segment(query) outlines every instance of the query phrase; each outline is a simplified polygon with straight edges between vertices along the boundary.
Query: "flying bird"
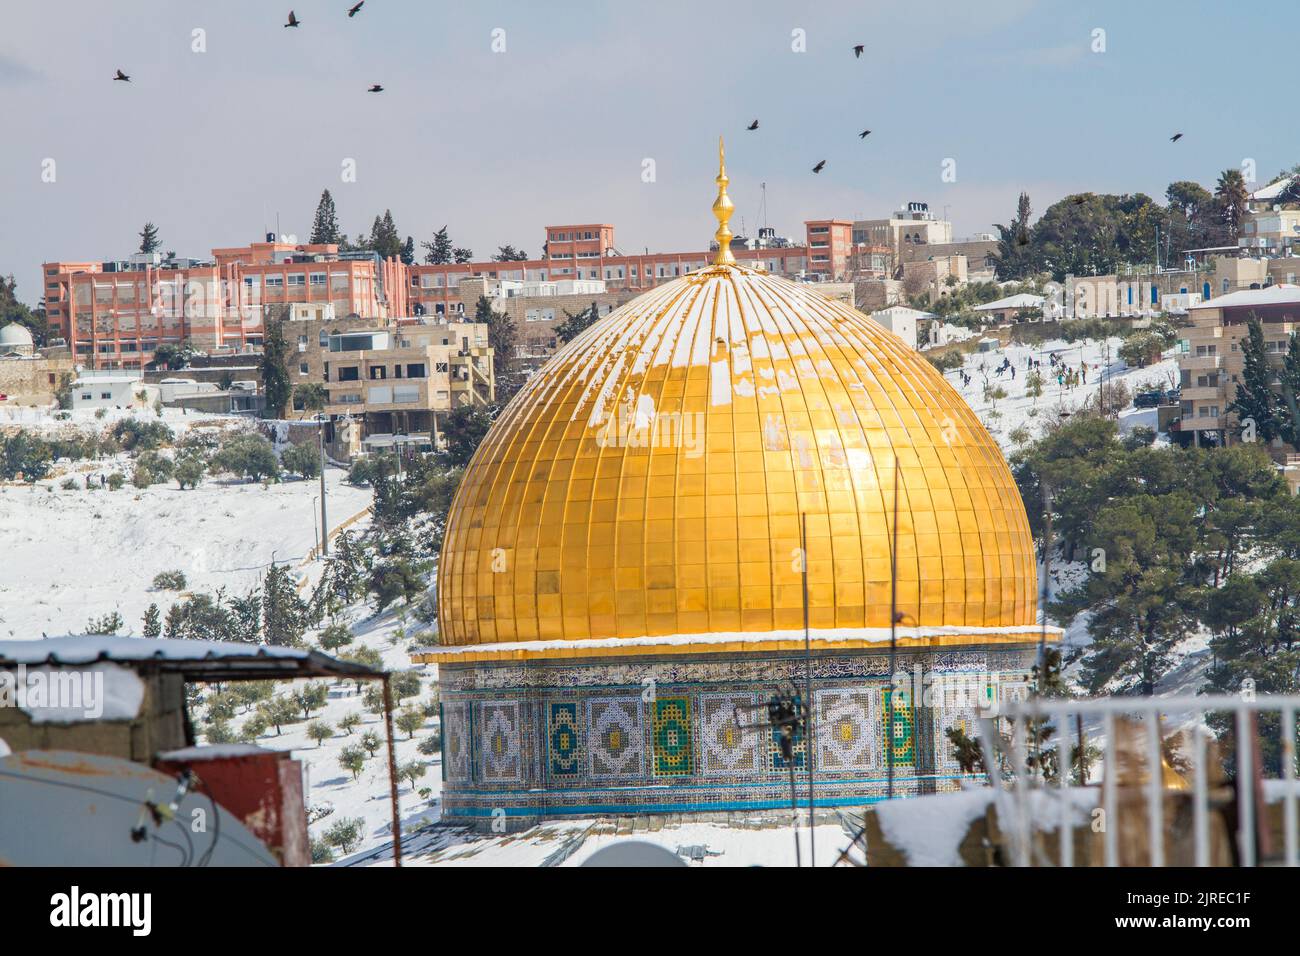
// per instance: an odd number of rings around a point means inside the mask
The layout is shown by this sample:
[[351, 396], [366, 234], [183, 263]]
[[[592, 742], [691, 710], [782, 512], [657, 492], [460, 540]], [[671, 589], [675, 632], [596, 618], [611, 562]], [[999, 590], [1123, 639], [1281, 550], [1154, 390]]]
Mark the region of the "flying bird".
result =
[[858, 134], [860, 139], [865, 139], [871, 132], [871, 130], [867, 129]]
[[288, 22], [282, 26], [286, 28], [300, 26], [301, 21], [298, 20], [293, 10], [289, 12]]
[[812, 169], [815, 174], [819, 174], [826, 165], [826, 161], [822, 160], [817, 163]]
[[114, 81], [121, 81], [130, 82], [131, 77], [119, 69], [118, 69], [115, 76], [113, 78]]
[[1170, 142], [1176, 142], [1183, 137], [1184, 133], [1178, 132], [1170, 138]]
[[373, 84], [366, 92], [376, 93], [383, 92], [384, 88], [379, 84]]
[[864, 45], [860, 44], [853, 47], [855, 58], [860, 58], [864, 50]]
[[752, 131], [759, 128], [759, 122], [756, 118], [746, 129]]
[[349, 18], [354, 17], [361, 9], [364, 5], [365, 0], [361, 0], [349, 9], [347, 14]]

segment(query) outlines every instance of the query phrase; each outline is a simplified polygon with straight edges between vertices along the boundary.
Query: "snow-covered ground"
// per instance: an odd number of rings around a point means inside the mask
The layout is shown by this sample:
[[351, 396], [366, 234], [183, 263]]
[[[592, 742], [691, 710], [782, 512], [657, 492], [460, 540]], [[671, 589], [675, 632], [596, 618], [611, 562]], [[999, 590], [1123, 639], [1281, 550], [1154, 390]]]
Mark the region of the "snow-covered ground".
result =
[[[1041, 435], [1044, 423], [1060, 420], [1063, 412], [1071, 414], [1089, 401], [1095, 401], [1103, 371], [1106, 385], [1122, 381], [1132, 394], [1149, 387], [1170, 388], [1177, 380], [1177, 365], [1172, 355], [1144, 368], [1129, 368], [1118, 356], [1119, 338], [1071, 343], [1056, 339], [1036, 346], [1014, 345], [985, 352], [967, 353], [963, 369], [971, 380], [965, 385], [957, 369], [945, 373], [945, 378], [958, 390], [1008, 455], [1017, 445], [1010, 437], [1022, 428], [1032, 441]], [[1071, 369], [1086, 369], [1087, 381], [1073, 388], [1058, 386], [1056, 371], [1051, 368], [1049, 356], [1054, 354]], [[1131, 409], [1120, 415], [1121, 431], [1125, 433], [1140, 425], [1155, 428], [1155, 409]], [[1042, 364], [1043, 394], [1036, 398], [1027, 393], [1028, 361], [1031, 357]], [[992, 401], [984, 397], [985, 371], [991, 385], [1002, 387], [1008, 396]], [[1006, 358], [1016, 373], [995, 374]]]
[[[118, 610], [125, 622], [125, 633], [137, 633], [148, 604], [157, 603], [164, 616], [170, 604], [182, 599], [177, 592], [150, 590], [153, 577], [161, 571], [183, 570], [190, 592], [213, 592], [220, 586], [239, 596], [256, 584], [272, 560], [298, 565], [316, 541], [319, 518], [319, 482], [290, 479], [268, 486], [229, 478], [206, 478], [196, 489], [180, 490], [174, 481], [139, 490], [128, 482], [119, 489], [85, 490], [85, 478], [120, 471], [129, 478], [133, 470], [126, 455], [94, 462], [83, 461], [56, 467], [51, 478], [34, 483], [0, 483], [0, 541], [4, 542], [0, 580], [0, 638], [27, 639], [83, 632], [88, 619]], [[371, 490], [346, 485], [342, 469], [326, 470], [328, 518], [333, 528], [370, 504]], [[79, 490], [63, 490], [60, 485], [71, 475], [77, 478]], [[193, 415], [184, 424], [196, 424]]]

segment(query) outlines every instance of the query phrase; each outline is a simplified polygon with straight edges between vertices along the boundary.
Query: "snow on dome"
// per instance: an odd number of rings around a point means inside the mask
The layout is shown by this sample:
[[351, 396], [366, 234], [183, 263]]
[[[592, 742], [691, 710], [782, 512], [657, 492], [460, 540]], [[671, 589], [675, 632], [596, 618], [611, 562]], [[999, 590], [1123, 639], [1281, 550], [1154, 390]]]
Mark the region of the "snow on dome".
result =
[[727, 262], [717, 262], [627, 302], [573, 340], [533, 376], [492, 427], [469, 465], [450, 512], [438, 579], [442, 646], [772, 632], [803, 628], [799, 515], [807, 515], [810, 625], [815, 630], [888, 628], [895, 461], [899, 468], [898, 540], [899, 608], [909, 626], [984, 629], [1033, 624], [1036, 613], [1036, 560], [1025, 511], [1004, 456], [965, 400], [926, 359], [864, 314], [809, 287]]
[[0, 328], [0, 348], [20, 346], [32, 347], [34, 343], [33, 337], [27, 328], [16, 322], [12, 322]]

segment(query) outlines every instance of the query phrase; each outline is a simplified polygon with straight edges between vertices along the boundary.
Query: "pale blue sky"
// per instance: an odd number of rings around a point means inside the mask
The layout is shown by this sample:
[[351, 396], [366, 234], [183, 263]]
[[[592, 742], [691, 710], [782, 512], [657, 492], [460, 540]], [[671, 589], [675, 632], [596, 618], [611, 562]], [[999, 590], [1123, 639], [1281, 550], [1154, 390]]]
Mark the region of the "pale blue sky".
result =
[[[847, 2], [591, 2], [404, 3], [370, 0], [354, 20], [344, 15], [350, 0], [198, 3], [10, 1], [0, 22], [0, 273], [15, 273], [21, 298], [35, 302], [44, 259], [105, 259], [131, 253], [145, 219], [158, 223], [165, 247], [191, 256], [260, 238], [264, 225], [305, 238], [320, 190], [330, 187], [348, 233], [366, 230], [375, 213], [391, 206], [401, 232], [421, 239], [446, 222], [455, 241], [483, 256], [507, 242], [538, 255], [545, 223], [611, 221], [623, 251], [704, 248], [710, 236], [716, 137], [725, 133], [737, 218], [753, 233], [762, 181], [768, 183], [768, 219], [781, 233], [800, 238], [804, 218], [880, 216], [910, 200], [926, 200], [965, 236], [1009, 219], [1019, 190], [1029, 190], [1036, 212], [1073, 191], [1145, 191], [1159, 198], [1174, 179], [1212, 183], [1219, 171], [1253, 157], [1261, 182], [1300, 159], [1300, 130], [1290, 117], [1297, 51], [1288, 3], [1233, 8], [1210, 2], [1101, 2], [1085, 12], [1066, 2]], [[358, 182], [340, 183], [340, 163], [349, 156], [357, 162]], [[191, 29], [207, 31], [207, 53], [191, 53]], [[807, 53], [791, 52], [791, 30], [806, 30]], [[57, 162], [57, 183], [41, 183], [41, 162]], [[1106, 30], [1106, 53], [1091, 52], [1093, 28]], [[939, 178], [944, 158], [956, 159], [957, 182]], [[641, 182], [642, 160], [656, 161], [657, 182]], [[492, 29], [505, 30], [506, 53], [491, 52]], [[282, 28], [291, 3], [304, 25]], [[110, 82], [119, 67], [134, 77], [131, 84]]]

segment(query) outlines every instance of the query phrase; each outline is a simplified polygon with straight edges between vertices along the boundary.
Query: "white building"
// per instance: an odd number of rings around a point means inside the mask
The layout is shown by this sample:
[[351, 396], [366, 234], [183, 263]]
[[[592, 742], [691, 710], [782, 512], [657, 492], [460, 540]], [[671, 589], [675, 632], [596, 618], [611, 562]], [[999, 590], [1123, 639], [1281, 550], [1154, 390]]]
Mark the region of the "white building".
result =
[[72, 409], [117, 408], [127, 408], [150, 405], [157, 397], [158, 391], [156, 386], [146, 385], [137, 374], [105, 374], [82, 370], [71, 388]]
[[917, 321], [935, 318], [933, 314], [905, 306], [895, 305], [870, 313], [869, 318], [902, 338], [911, 348], [917, 348]]

